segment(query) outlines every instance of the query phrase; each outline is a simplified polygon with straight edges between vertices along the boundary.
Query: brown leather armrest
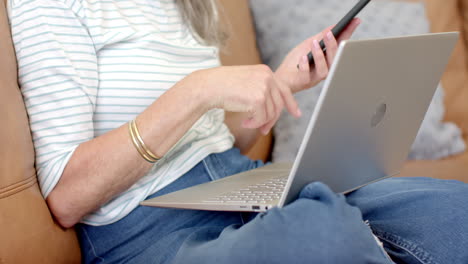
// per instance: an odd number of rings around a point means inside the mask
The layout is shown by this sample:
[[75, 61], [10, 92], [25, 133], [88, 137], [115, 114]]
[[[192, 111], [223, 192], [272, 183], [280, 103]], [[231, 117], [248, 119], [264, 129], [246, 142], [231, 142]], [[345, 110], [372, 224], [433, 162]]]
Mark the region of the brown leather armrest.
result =
[[[458, 180], [463, 182], [468, 183], [468, 151], [465, 151], [464, 153], [446, 158], [444, 159], [431, 161], [427, 160], [417, 161], [409, 161], [403, 166], [401, 173], [396, 177], [429, 177], [441, 179], [452, 180]], [[464, 135], [465, 143], [468, 143], [468, 135]]]
[[17, 70], [14, 50], [12, 44], [5, 6], [5, 1], [0, 1], [0, 115], [2, 123], [0, 131], [0, 264], [19, 263], [80, 263], [80, 250], [78, 241], [74, 229], [64, 230], [56, 224], [40, 192], [37, 184], [34, 166], [34, 151], [26, 111], [17, 83]]
[[[457, 124], [463, 131], [465, 138], [465, 142], [468, 142], [468, 89], [467, 76], [468, 72], [466, 56], [466, 27], [468, 19], [468, 15], [464, 11], [467, 7], [467, 0], [425, 0], [427, 9], [427, 16], [431, 23], [431, 32], [460, 31], [461, 35], [459, 40], [442, 79], [445, 91], [446, 120]], [[468, 151], [463, 154], [436, 161], [408, 161], [405, 165], [400, 176], [424, 176], [443, 179], [453, 179], [468, 182]]]
[[457, 180], [462, 181], [468, 183], [468, 152], [445, 159], [441, 160], [433, 161], [408, 161], [403, 168], [401, 174], [397, 177], [421, 177], [431, 177], [433, 178]]

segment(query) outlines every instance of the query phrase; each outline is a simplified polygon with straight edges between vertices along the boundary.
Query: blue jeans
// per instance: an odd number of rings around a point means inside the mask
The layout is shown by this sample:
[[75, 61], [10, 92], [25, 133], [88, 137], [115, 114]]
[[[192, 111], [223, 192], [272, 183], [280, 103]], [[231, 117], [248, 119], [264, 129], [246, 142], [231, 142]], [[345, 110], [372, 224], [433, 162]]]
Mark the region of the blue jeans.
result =
[[[244, 214], [233, 212], [217, 212], [138, 207], [127, 216], [116, 223], [98, 227], [81, 224], [77, 227], [85, 263], [376, 263], [392, 263], [376, 242], [372, 233], [379, 237], [388, 253], [395, 263], [437, 263], [468, 264], [468, 185], [454, 181], [444, 181], [426, 178], [396, 178], [382, 181], [360, 189], [346, 196], [334, 194], [327, 186], [320, 183], [311, 183], [302, 190], [299, 199], [281, 209], [275, 208], [260, 214]], [[239, 154], [239, 150], [233, 149], [223, 153], [210, 155], [185, 175], [151, 197], [157, 196], [261, 166], [262, 162], [254, 162]]]

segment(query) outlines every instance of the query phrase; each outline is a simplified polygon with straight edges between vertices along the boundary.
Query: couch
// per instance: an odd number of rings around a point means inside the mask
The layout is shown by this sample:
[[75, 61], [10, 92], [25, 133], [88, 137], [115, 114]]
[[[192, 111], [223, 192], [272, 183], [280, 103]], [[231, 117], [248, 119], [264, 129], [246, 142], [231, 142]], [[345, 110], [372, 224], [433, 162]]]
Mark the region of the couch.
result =
[[[75, 231], [71, 229], [63, 229], [56, 223], [39, 191], [34, 165], [34, 151], [28, 124], [28, 119], [17, 83], [17, 75], [16, 62], [6, 15], [5, 0], [1, 0], [0, 6], [0, 114], [2, 123], [0, 133], [0, 264], [13, 263], [79, 263], [81, 259], [79, 246]], [[461, 38], [444, 76], [443, 81], [446, 92], [447, 120], [454, 122], [462, 128], [466, 140], [468, 129], [468, 95], [466, 46], [468, 38], [464, 31], [468, 26], [468, 0], [427, 0], [429, 17], [432, 23], [432, 32], [461, 30]], [[220, 0], [223, 8], [223, 19], [230, 21], [231, 35], [221, 59], [224, 65], [253, 64], [262, 63], [255, 43], [255, 34], [247, 0]], [[401, 175], [430, 176], [440, 178], [460, 179], [468, 183], [468, 152], [461, 155], [437, 161], [413, 161], [406, 164]], [[254, 159], [268, 159], [273, 141], [272, 134], [261, 138], [247, 154]]]

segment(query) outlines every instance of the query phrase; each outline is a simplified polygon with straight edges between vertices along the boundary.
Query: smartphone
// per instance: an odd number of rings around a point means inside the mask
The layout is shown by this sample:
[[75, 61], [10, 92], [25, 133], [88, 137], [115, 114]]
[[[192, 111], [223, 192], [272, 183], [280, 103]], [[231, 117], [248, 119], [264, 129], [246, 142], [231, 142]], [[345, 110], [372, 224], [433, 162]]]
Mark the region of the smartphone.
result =
[[[331, 31], [335, 38], [339, 36], [341, 33], [353, 19], [371, 0], [360, 0], [336, 25], [337, 26], [333, 27]], [[312, 52], [307, 53], [309, 65], [312, 67], [315, 64]], [[326, 50], [325, 44], [323, 40], [320, 41], [320, 46], [324, 53]], [[299, 64], [297, 67], [299, 68]]]

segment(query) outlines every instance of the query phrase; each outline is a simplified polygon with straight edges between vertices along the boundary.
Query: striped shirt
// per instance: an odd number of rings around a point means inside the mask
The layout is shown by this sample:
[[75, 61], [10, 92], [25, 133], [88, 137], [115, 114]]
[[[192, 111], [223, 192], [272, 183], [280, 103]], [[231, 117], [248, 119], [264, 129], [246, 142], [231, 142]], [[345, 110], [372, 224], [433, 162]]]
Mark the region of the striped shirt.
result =
[[[184, 24], [173, 0], [10, 0], [8, 10], [14, 44], [17, 56], [20, 86], [28, 113], [36, 154], [36, 165], [39, 182], [43, 196], [47, 197], [60, 178], [66, 165], [77, 146], [120, 126], [133, 119], [179, 80], [196, 70], [219, 66], [218, 50], [214, 47], [208, 47], [199, 43]], [[232, 147], [234, 139], [224, 122], [224, 111], [217, 109], [208, 112], [200, 118], [175, 146], [143, 177], [130, 188], [94, 212], [82, 219], [83, 224], [102, 225], [112, 223], [127, 215], [144, 199], [177, 179], [210, 154], [224, 151]]]

